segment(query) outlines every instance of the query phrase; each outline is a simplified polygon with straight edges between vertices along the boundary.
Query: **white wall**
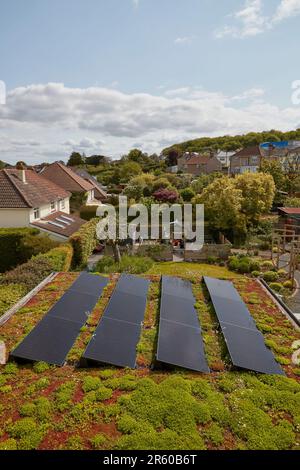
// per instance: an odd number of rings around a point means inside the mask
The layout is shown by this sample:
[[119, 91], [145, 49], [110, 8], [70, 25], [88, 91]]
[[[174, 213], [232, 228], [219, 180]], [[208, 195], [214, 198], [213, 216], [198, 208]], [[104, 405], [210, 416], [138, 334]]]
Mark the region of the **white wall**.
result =
[[30, 221], [30, 209], [0, 209], [0, 227], [3, 228], [8, 228], [13, 227], [11, 228], [25, 227], [29, 225]]
[[[49, 202], [49, 204], [41, 206], [40, 205], [39, 211], [40, 209], [40, 217], [41, 219], [46, 217], [52, 213], [51, 209], [51, 205]], [[60, 211], [65, 213], [70, 214], [70, 211], [69, 198], [65, 198], [65, 208], [61, 210], [61, 205], [57, 200], [55, 211]], [[31, 209], [30, 214], [30, 223], [34, 222], [34, 221], [38, 219], [34, 219], [34, 209]]]

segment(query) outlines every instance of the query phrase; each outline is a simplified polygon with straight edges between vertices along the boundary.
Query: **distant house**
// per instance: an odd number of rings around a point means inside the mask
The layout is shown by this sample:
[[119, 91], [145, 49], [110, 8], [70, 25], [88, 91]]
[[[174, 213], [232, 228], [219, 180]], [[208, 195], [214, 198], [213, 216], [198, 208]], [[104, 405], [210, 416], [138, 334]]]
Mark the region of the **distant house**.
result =
[[248, 147], [239, 151], [232, 156], [230, 160], [230, 173], [234, 175], [236, 174], [251, 173], [256, 173], [259, 169], [261, 165], [262, 157], [259, 144], [254, 146]]
[[278, 213], [280, 218], [279, 220], [279, 224], [282, 228], [285, 226], [293, 226], [297, 233], [298, 235], [300, 231], [300, 207], [296, 208], [285, 207], [281, 207], [279, 208], [278, 209]]
[[86, 205], [97, 205], [101, 204], [100, 200], [96, 199], [95, 191], [99, 190], [95, 182], [91, 182], [83, 178], [72, 169], [68, 167], [60, 162], [56, 162], [42, 169], [41, 175], [54, 183], [68, 191], [73, 194], [80, 194], [86, 197]]
[[235, 154], [235, 152], [231, 152], [219, 151], [216, 153], [216, 157], [222, 164], [223, 168], [227, 168], [227, 170], [230, 166], [230, 161], [231, 157]]
[[288, 171], [293, 165], [300, 169], [300, 141], [282, 141], [280, 142], [269, 142], [245, 148], [232, 155], [230, 161], [230, 173], [234, 175], [237, 174], [242, 174], [247, 172], [254, 173], [260, 170], [261, 165], [264, 160], [272, 161], [278, 161], [281, 165], [284, 171]]
[[78, 168], [74, 169], [75, 173], [85, 180], [94, 185], [94, 194], [96, 199], [101, 202], [104, 203], [106, 202], [109, 196], [102, 185], [97, 180], [94, 176], [90, 175], [86, 170]]
[[197, 153], [184, 153], [178, 160], [178, 171], [181, 171], [185, 173], [191, 174], [195, 176], [199, 176], [202, 174], [210, 174], [216, 172], [222, 172], [222, 164], [215, 155], [201, 155]]
[[35, 227], [48, 234], [52, 238], [59, 241], [64, 241], [77, 230], [85, 221], [77, 217], [70, 216], [70, 207], [69, 202], [71, 193], [33, 171], [25, 169], [4, 169], [0, 171], [0, 227]]

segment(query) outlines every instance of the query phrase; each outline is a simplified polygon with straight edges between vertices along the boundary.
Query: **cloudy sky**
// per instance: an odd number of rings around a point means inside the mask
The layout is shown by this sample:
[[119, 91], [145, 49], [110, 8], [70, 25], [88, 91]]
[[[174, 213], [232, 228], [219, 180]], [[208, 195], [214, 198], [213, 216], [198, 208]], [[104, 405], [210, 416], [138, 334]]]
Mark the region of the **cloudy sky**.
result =
[[0, 104], [0, 159], [13, 163], [21, 159], [29, 163], [66, 159], [72, 150], [84, 151], [87, 155], [101, 153], [117, 158], [134, 146], [150, 153], [156, 152], [173, 143], [202, 136], [212, 136], [272, 129], [288, 130], [300, 127], [300, 105], [292, 104], [292, 82], [300, 79], [299, 60], [300, 0], [34, 0], [7, 0], [0, 3], [0, 80], [5, 82], [7, 90], [6, 105]]

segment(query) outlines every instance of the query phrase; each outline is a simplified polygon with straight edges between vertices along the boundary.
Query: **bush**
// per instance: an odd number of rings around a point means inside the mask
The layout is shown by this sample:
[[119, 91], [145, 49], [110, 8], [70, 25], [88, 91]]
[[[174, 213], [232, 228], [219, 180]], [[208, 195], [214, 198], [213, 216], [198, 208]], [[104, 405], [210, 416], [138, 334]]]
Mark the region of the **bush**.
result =
[[16, 267], [16, 266], [25, 262], [32, 257], [30, 250], [26, 250], [24, 244], [26, 238], [35, 236], [39, 234], [39, 230], [35, 229], [25, 228], [5, 228], [0, 230], [0, 243], [1, 249], [0, 268], [0, 272], [4, 272]]
[[82, 388], [84, 392], [87, 392], [96, 390], [100, 387], [101, 383], [100, 379], [98, 377], [88, 376], [84, 378]]
[[283, 287], [286, 289], [292, 289], [293, 287], [293, 282], [291, 280], [287, 280], [289, 281], [285, 281], [283, 284]]
[[80, 209], [80, 217], [85, 220], [88, 221], [95, 218], [97, 212], [98, 206], [82, 206]]
[[260, 276], [261, 272], [260, 274], [260, 271], [252, 271], [251, 275], [256, 278]]
[[267, 282], [275, 282], [277, 281], [279, 277], [277, 273], [273, 271], [268, 271], [263, 274], [263, 279]]
[[47, 363], [43, 362], [38, 362], [33, 365], [33, 370], [37, 373], [39, 374], [44, 372], [49, 369], [49, 365]]
[[46, 260], [50, 262], [52, 267], [52, 271], [63, 272], [68, 272], [71, 267], [73, 256], [73, 249], [72, 245], [68, 244], [64, 244], [57, 247], [44, 254], [35, 257], [36, 260], [42, 259]]
[[232, 256], [229, 261], [228, 266], [230, 270], [238, 272], [242, 274], [250, 273], [254, 271], [259, 271], [260, 269], [260, 263], [257, 261], [245, 256]]
[[49, 259], [40, 258], [38, 259], [33, 259], [26, 263], [5, 274], [0, 280], [0, 284], [4, 285], [15, 284], [23, 285], [27, 292], [31, 290], [43, 280], [53, 272], [53, 267]]
[[112, 397], [112, 393], [113, 393], [111, 389], [103, 386], [101, 386], [96, 392], [96, 400], [98, 401], [102, 401], [110, 399]]
[[195, 193], [192, 189], [188, 187], [188, 188], [183, 189], [180, 191], [180, 195], [182, 198], [184, 202], [191, 202], [193, 198], [194, 198], [196, 194]]
[[97, 241], [96, 227], [99, 219], [92, 219], [81, 227], [80, 230], [71, 236], [70, 241], [73, 247], [74, 253], [72, 264], [74, 268], [79, 267], [86, 264], [90, 255], [92, 254], [97, 245], [98, 239]]
[[279, 293], [283, 291], [284, 288], [282, 284], [280, 283], [273, 282], [269, 284], [270, 288], [274, 291]]
[[121, 259], [120, 263], [115, 263], [113, 258], [107, 256], [103, 258], [99, 261], [94, 269], [95, 272], [106, 273], [121, 273], [125, 272], [131, 274], [141, 274], [146, 272], [151, 269], [154, 263], [152, 259], [148, 257], [144, 257], [123, 255]]

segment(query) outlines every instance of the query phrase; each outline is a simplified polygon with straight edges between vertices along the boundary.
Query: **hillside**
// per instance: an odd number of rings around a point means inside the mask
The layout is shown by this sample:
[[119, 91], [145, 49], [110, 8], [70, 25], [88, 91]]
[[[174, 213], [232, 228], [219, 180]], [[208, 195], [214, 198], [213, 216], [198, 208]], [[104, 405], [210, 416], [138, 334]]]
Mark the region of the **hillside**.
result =
[[205, 137], [180, 143], [174, 145], [163, 150], [163, 155], [169, 155], [171, 151], [175, 151], [179, 154], [186, 152], [201, 152], [210, 149], [228, 151], [234, 151], [238, 149], [270, 141], [300, 140], [300, 128], [294, 131], [284, 132], [274, 130], [258, 133], [253, 132], [243, 135], [214, 137], [214, 138]]

